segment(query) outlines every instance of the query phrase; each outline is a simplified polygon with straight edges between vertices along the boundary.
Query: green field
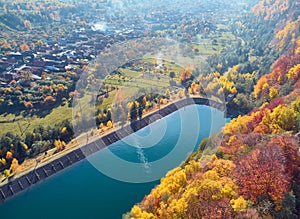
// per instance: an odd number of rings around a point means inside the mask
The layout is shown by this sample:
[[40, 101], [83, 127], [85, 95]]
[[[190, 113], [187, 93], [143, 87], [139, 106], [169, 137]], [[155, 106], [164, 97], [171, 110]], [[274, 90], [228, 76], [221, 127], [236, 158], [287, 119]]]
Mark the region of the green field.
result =
[[[47, 126], [51, 124], [57, 124], [65, 120], [66, 119], [71, 119], [72, 117], [72, 108], [68, 107], [67, 104], [63, 106], [60, 106], [52, 110], [51, 113], [46, 116], [42, 118], [36, 117], [38, 116], [30, 117], [24, 117], [20, 116], [14, 117], [16, 116], [12, 114], [4, 115], [0, 115], [0, 136], [9, 132], [10, 133], [18, 134], [19, 135], [23, 132], [32, 131], [32, 130], [40, 125]], [[17, 122], [12, 120], [17, 120]]]
[[197, 40], [191, 46], [199, 51], [199, 55], [209, 55], [218, 54], [228, 45], [230, 45], [237, 42], [238, 38], [234, 35], [232, 33], [228, 28], [227, 26], [222, 24], [218, 24], [217, 26], [218, 30], [215, 32], [210, 33], [208, 36], [204, 37], [202, 35], [198, 35], [196, 38]]

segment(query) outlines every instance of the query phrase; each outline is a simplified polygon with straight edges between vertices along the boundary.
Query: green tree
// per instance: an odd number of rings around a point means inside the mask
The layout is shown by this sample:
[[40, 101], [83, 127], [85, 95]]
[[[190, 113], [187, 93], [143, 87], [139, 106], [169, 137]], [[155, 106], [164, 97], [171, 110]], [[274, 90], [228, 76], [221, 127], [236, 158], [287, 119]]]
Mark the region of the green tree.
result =
[[137, 114], [138, 116], [137, 111], [136, 105], [137, 104], [133, 103], [130, 109], [130, 113], [129, 111], [130, 115], [130, 120], [133, 121], [137, 120]]

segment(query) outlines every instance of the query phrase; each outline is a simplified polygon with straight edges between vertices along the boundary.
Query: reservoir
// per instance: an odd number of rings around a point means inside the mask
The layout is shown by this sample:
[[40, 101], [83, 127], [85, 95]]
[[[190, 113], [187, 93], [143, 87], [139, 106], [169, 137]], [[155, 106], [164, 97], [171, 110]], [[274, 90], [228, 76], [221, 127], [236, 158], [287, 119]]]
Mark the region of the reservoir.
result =
[[0, 205], [1, 218], [60, 219], [70, 218], [75, 219], [79, 218], [92, 219], [115, 219], [122, 218], [122, 214], [130, 210], [133, 205], [143, 199], [159, 181], [167, 171], [179, 165], [198, 146], [202, 139], [220, 131], [226, 121], [224, 113], [216, 109], [203, 105], [189, 105], [155, 122], [148, 126], [100, 151], [28, 189], [1, 204]]

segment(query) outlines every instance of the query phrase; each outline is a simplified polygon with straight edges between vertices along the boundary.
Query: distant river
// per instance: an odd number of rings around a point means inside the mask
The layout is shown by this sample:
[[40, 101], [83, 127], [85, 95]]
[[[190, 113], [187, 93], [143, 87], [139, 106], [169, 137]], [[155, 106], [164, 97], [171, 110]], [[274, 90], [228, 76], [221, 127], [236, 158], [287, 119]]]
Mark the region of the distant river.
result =
[[[114, 171], [117, 172], [116, 165], [110, 162], [110, 154], [113, 154], [122, 160], [126, 160], [130, 163], [143, 163], [145, 175], [149, 174], [149, 179], [154, 176], [150, 174], [158, 174], [161, 178], [166, 172], [166, 171], [177, 166], [184, 160], [187, 155], [186, 150], [190, 148], [196, 149], [203, 138], [207, 137], [213, 132], [217, 132], [224, 126], [225, 122], [223, 113], [215, 109], [206, 106], [192, 105], [181, 109], [154, 123], [121, 141], [115, 143], [109, 147], [98, 152], [90, 157], [70, 167], [38, 184], [0, 205], [0, 212], [1, 218], [18, 219], [22, 218], [39, 219], [113, 219], [122, 218], [122, 214], [130, 210], [133, 205], [142, 200], [144, 196], [150, 192], [153, 187], [159, 183], [159, 180], [146, 183], [132, 183], [122, 182], [111, 178], [103, 174], [95, 168], [101, 161], [105, 160], [105, 164]], [[161, 166], [160, 171], [153, 169], [151, 163], [157, 160], [162, 160], [169, 155], [174, 156], [167, 159], [164, 165]], [[150, 147], [144, 148], [131, 146], [136, 139], [142, 143], [150, 143]], [[129, 182], [131, 172], [122, 171], [121, 175], [123, 174], [129, 177]], [[152, 138], [155, 131], [159, 137], [159, 140]], [[179, 157], [185, 157], [179, 161]], [[156, 145], [151, 146], [151, 142]]]

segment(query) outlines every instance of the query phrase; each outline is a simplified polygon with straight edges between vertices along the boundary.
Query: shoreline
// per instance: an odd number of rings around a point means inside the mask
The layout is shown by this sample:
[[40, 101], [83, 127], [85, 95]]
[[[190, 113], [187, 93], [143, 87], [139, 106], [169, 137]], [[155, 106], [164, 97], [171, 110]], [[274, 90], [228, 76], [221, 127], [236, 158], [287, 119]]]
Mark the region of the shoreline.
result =
[[[206, 105], [217, 109], [226, 113], [226, 105], [206, 98], [196, 97], [187, 97], [174, 101], [162, 106], [162, 108], [156, 109], [148, 113], [140, 120], [135, 121], [122, 127], [114, 128], [106, 132], [100, 136], [93, 136], [90, 142], [88, 142], [82, 146], [76, 142], [76, 145], [58, 153], [46, 158], [45, 160], [35, 166], [14, 175], [0, 183], [0, 203], [2, 203], [6, 200], [27, 189], [37, 183], [42, 181], [55, 174], [65, 169], [108, 146], [153, 123], [161, 118], [166, 116], [186, 106], [195, 104], [200, 105]], [[153, 115], [158, 115], [160, 116], [153, 117]]]

